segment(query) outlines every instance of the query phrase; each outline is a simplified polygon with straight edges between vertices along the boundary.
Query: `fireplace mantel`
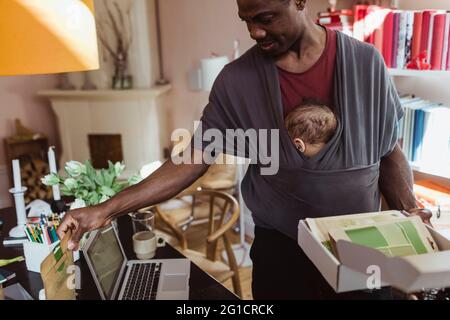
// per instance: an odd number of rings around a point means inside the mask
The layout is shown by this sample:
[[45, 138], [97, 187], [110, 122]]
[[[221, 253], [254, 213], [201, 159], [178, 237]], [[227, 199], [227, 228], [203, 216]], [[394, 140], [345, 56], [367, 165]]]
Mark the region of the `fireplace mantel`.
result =
[[118, 90], [51, 90], [39, 91], [37, 95], [54, 100], [58, 99], [59, 100], [133, 100], [145, 98], [156, 98], [167, 93], [172, 89], [171, 85], [165, 85], [161, 86], [157, 86], [149, 89]]
[[163, 160], [165, 148], [169, 147], [170, 136], [166, 129], [166, 107], [171, 85], [154, 87], [150, 89], [120, 90], [66, 91], [59, 90], [39, 91], [38, 95], [49, 99], [57, 117], [62, 145], [61, 164], [73, 159], [82, 162], [91, 158], [88, 135], [120, 135], [124, 160], [126, 167], [125, 176], [129, 176], [138, 172], [143, 165], [154, 161]]

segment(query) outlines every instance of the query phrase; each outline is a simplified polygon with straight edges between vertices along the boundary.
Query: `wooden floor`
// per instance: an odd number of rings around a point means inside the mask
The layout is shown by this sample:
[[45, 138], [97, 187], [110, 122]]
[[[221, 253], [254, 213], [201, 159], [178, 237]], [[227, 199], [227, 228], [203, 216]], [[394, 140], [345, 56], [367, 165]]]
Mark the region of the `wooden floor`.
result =
[[[188, 241], [189, 249], [204, 252], [206, 247], [205, 242], [207, 231], [205, 227], [207, 225], [198, 225], [189, 227], [186, 234]], [[252, 300], [251, 284], [252, 282], [252, 267], [247, 267], [239, 269], [241, 282], [242, 291], [244, 300]], [[229, 232], [232, 243], [236, 244], [240, 243], [239, 234], [233, 231]], [[230, 290], [233, 291], [231, 280], [229, 280], [223, 284]], [[219, 241], [219, 250], [222, 251], [223, 245], [221, 241]]]

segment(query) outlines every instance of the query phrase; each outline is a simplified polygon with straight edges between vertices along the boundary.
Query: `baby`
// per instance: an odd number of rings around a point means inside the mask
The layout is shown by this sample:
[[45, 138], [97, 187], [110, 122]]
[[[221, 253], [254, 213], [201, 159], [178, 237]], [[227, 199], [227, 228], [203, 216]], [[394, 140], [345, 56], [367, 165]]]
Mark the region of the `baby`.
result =
[[337, 127], [337, 120], [332, 110], [325, 105], [315, 101], [308, 100], [288, 114], [285, 120], [285, 124], [292, 141], [298, 150], [307, 157], [309, 158], [314, 156], [321, 151], [328, 141], [333, 137]]

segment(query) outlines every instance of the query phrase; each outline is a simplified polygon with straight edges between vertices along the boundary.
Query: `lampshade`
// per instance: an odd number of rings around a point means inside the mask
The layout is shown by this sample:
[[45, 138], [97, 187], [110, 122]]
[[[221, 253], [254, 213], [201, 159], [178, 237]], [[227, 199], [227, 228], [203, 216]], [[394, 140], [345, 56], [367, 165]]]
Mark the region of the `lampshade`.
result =
[[211, 91], [215, 80], [224, 67], [229, 63], [228, 57], [224, 56], [218, 56], [220, 57], [215, 57], [201, 60], [201, 68], [202, 90], [207, 91]]
[[95, 70], [99, 68], [97, 39], [94, 12], [93, 0], [1, 0], [0, 5], [0, 75], [38, 74]]

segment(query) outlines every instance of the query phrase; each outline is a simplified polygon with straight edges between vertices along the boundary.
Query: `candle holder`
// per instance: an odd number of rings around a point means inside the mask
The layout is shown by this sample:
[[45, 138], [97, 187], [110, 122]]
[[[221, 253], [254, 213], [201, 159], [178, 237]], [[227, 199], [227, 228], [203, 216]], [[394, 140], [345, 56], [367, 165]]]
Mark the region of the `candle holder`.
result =
[[66, 204], [64, 200], [53, 200], [51, 203], [51, 208], [53, 213], [55, 213], [59, 215], [68, 210], [69, 208]]
[[23, 187], [18, 190], [15, 188], [10, 189], [9, 192], [14, 195], [15, 204], [17, 219], [17, 226], [10, 230], [9, 236], [15, 238], [19, 238], [26, 237], [25, 230], [24, 232], [24, 227], [27, 223], [27, 219], [25, 207], [24, 193], [27, 191], [27, 187]]

